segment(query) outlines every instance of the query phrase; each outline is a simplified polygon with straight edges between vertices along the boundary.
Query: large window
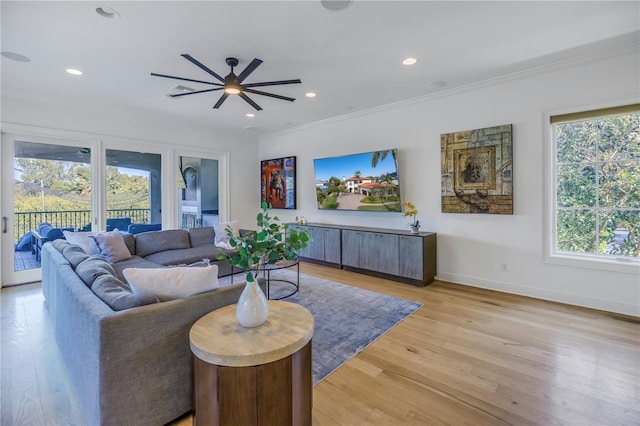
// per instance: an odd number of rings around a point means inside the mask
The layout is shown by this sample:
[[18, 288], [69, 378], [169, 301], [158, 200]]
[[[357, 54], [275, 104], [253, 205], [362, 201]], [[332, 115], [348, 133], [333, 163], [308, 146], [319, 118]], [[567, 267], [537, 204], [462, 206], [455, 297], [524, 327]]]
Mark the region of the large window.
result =
[[627, 106], [551, 117], [554, 147], [554, 182], [555, 192], [553, 207], [553, 236], [552, 249], [555, 254], [606, 260], [622, 259], [637, 261], [640, 253], [640, 105]]
[[161, 227], [162, 221], [162, 194], [161, 181], [162, 171], [161, 154], [112, 149], [106, 149], [105, 189], [106, 201], [106, 230], [110, 231], [117, 227], [120, 231], [127, 231], [129, 225], [147, 225], [151, 224]]

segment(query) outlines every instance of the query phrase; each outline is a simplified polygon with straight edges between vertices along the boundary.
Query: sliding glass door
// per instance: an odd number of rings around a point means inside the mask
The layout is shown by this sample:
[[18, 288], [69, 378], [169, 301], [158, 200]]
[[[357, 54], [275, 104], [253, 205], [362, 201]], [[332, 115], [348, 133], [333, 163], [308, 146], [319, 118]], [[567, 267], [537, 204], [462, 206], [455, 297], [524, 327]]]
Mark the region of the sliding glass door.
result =
[[175, 150], [142, 142], [134, 145], [141, 151], [131, 151], [126, 148], [133, 145], [130, 141], [116, 141], [85, 140], [75, 134], [73, 138], [55, 137], [27, 135], [21, 132], [2, 132], [0, 171], [2, 180], [2, 195], [0, 199], [2, 239], [1, 272], [3, 286], [39, 281], [41, 277], [39, 251], [43, 244], [69, 232], [103, 231], [117, 228], [122, 231], [129, 231], [129, 225], [136, 225], [135, 232], [165, 228], [190, 228], [196, 226], [212, 226], [220, 221], [227, 221], [229, 207], [228, 154], [202, 151]]
[[40, 280], [40, 251], [44, 243], [64, 237], [64, 231], [77, 231], [89, 227], [94, 217], [92, 193], [93, 184], [92, 161], [92, 148], [87, 144], [81, 144], [64, 141], [38, 140], [2, 134], [2, 280], [4, 286]]

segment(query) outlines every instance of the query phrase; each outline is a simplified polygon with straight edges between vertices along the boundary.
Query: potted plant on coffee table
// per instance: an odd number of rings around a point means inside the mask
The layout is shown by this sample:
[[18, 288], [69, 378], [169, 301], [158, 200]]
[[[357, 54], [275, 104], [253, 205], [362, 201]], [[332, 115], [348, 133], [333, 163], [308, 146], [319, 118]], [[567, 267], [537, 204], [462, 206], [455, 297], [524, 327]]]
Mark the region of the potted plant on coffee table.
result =
[[250, 231], [241, 236], [234, 235], [230, 227], [226, 231], [230, 238], [229, 243], [233, 250], [233, 254], [221, 254], [216, 257], [220, 260], [226, 260], [230, 265], [245, 270], [247, 283], [238, 303], [237, 316], [241, 324], [246, 327], [253, 327], [261, 325], [266, 320], [268, 309], [266, 298], [256, 281], [257, 275], [269, 265], [282, 261], [289, 261], [297, 259], [297, 252], [306, 247], [309, 241], [309, 236], [306, 232], [288, 228], [286, 224], [282, 224], [277, 216], [270, 216], [271, 207], [263, 201], [262, 210], [256, 215], [258, 231]]

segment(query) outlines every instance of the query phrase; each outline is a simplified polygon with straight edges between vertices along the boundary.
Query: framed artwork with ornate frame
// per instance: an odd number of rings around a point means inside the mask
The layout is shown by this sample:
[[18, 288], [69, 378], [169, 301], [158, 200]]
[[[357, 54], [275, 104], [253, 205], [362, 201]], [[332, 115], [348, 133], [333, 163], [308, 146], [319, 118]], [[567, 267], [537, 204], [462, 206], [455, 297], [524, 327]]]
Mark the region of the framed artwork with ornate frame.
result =
[[512, 124], [494, 127], [450, 133], [441, 135], [441, 212], [448, 213], [513, 214], [513, 166], [512, 143]]
[[296, 156], [280, 158], [261, 161], [261, 202], [266, 202], [274, 208], [281, 209], [296, 209]]

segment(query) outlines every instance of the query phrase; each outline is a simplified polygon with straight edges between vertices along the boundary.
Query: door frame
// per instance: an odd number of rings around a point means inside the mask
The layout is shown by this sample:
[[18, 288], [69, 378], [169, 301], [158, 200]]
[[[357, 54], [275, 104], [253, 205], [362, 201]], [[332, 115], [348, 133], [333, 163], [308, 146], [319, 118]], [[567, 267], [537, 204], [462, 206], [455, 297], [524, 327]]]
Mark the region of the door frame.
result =
[[[173, 150], [173, 164], [172, 168], [175, 172], [172, 182], [177, 182], [179, 171], [179, 161], [180, 157], [187, 157], [214, 160], [218, 160], [218, 210], [219, 222], [224, 222], [228, 221], [229, 215], [229, 166], [229, 153], [218, 151], [205, 151], [193, 149], [177, 148]], [[180, 215], [178, 202], [179, 200], [177, 186], [174, 185], [171, 192], [173, 199], [171, 206], [172, 218], [175, 220], [174, 227], [179, 227], [179, 219]]]

